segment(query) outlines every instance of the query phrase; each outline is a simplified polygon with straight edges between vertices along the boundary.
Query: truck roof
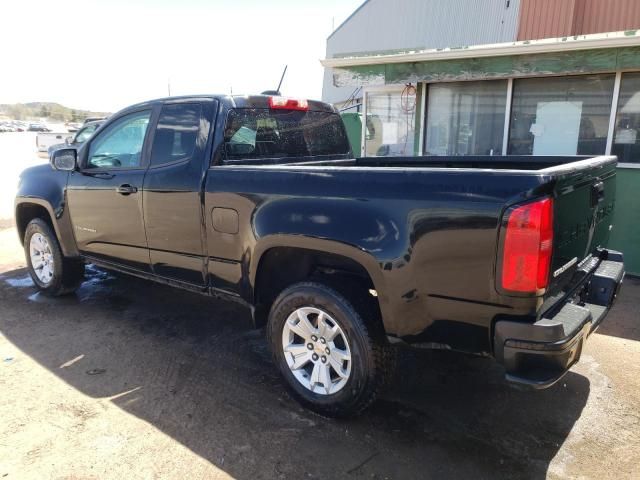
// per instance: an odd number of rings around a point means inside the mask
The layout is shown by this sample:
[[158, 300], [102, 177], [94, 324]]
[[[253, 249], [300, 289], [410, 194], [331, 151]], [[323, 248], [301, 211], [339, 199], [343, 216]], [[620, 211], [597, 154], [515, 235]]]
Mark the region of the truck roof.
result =
[[[201, 94], [199, 95], [190, 95], [165, 97], [151, 100], [132, 105], [121, 110], [121, 112], [146, 106], [152, 106], [159, 103], [196, 101], [216, 99], [230, 108], [269, 108], [269, 99], [272, 95], [235, 95], [213, 94]], [[338, 112], [332, 104], [314, 100], [307, 100], [310, 111], [320, 111], [334, 113]]]

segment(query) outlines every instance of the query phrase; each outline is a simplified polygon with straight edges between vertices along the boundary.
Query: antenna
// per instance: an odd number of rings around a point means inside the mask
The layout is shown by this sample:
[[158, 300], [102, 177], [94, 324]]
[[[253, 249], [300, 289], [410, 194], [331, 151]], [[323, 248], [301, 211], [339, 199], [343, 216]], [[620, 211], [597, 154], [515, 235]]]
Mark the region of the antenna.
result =
[[171, 89], [170, 78], [167, 79], [168, 94], [169, 98], [171, 95]]
[[280, 93], [280, 89], [285, 75], [287, 70], [287, 65], [285, 65], [280, 81], [276, 90], [278, 93], [278, 94]]
[[287, 70], [287, 65], [285, 65], [277, 90], [267, 90], [260, 93], [263, 95], [275, 95], [279, 96], [281, 95], [280, 88]]

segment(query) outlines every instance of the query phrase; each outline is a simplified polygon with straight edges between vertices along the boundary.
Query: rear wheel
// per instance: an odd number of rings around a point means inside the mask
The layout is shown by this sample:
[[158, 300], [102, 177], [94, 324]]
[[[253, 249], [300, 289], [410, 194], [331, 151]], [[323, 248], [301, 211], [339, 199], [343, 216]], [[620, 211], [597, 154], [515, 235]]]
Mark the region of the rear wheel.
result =
[[29, 274], [40, 291], [51, 296], [58, 296], [70, 293], [76, 290], [84, 278], [84, 264], [80, 259], [64, 258], [57, 239], [50, 226], [43, 219], [35, 218], [28, 224], [25, 232], [24, 245], [26, 258]]
[[293, 285], [281, 293], [274, 303], [269, 316], [268, 333], [275, 361], [294, 395], [305, 406], [323, 415], [341, 417], [358, 414], [374, 401], [383, 384], [386, 372], [391, 366], [385, 359], [386, 344], [372, 327], [365, 322], [352, 303], [340, 293], [324, 284], [313, 282], [304, 282]]

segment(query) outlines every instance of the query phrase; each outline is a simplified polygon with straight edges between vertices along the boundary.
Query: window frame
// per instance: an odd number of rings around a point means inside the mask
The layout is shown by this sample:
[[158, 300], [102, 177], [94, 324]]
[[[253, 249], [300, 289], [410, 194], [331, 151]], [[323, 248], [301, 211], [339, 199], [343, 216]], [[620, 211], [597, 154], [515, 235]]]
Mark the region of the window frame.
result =
[[[508, 138], [510, 121], [509, 116], [511, 111], [513, 84], [513, 78], [487, 78], [489, 79], [448, 81], [423, 83], [423, 96], [424, 102], [421, 114], [421, 129], [419, 154], [424, 156], [428, 137], [429, 103], [431, 95], [431, 87], [437, 85], [455, 85], [464, 83], [475, 84], [482, 82], [505, 82], [505, 105], [502, 135], [502, 140], [500, 143], [500, 149], [493, 154], [493, 156], [502, 156], [507, 155]], [[467, 156], [462, 153], [455, 156]], [[477, 156], [481, 154], [468, 154], [472, 156]], [[439, 156], [436, 154], [431, 154], [427, 156]]]
[[[594, 157], [610, 155], [609, 143], [610, 139], [609, 136], [611, 125], [611, 112], [617, 109], [616, 100], [617, 88], [616, 83], [619, 71], [598, 71], [594, 72], [590, 72], [563, 74], [545, 75], [533, 75], [518, 77], [512, 77], [512, 83], [511, 96], [509, 100], [510, 111], [508, 112], [509, 116], [507, 123], [509, 124], [504, 127], [509, 129], [509, 135], [507, 139], [507, 148], [503, 155], [509, 155], [508, 151], [508, 147], [511, 142], [511, 122], [513, 114], [513, 102], [515, 90], [515, 82], [523, 80], [560, 78], [564, 79], [571, 78], [596, 77], [613, 76], [613, 89], [611, 93], [611, 104], [609, 113], [609, 117], [607, 129], [607, 136], [605, 139], [605, 148], [603, 153], [594, 155], [590, 154], [585, 154], [575, 153], [576, 156], [586, 155]], [[536, 156], [533, 153], [526, 156]], [[580, 141], [580, 137], [578, 137], [578, 142]]]
[[[368, 100], [368, 95], [382, 93], [397, 92], [399, 96], [406, 85], [398, 83], [387, 85], [373, 85], [362, 89], [362, 117], [364, 121], [361, 120], [362, 126], [360, 146], [360, 157], [367, 157], [367, 116], [369, 115]], [[420, 125], [419, 135], [423, 138], [419, 138], [420, 152], [421, 155], [424, 147], [424, 141], [425, 137], [422, 131], [422, 122]], [[425, 118], [426, 122], [426, 111], [423, 109], [420, 116]], [[424, 85], [426, 82], [420, 82]], [[418, 106], [416, 104], [416, 111]], [[414, 130], [414, 136], [416, 133]]]
[[[612, 155], [613, 144], [615, 133], [615, 124], [617, 119], [619, 99], [622, 83], [622, 79], [625, 74], [640, 74], [640, 70], [636, 69], [626, 69], [615, 71], [616, 75], [614, 87], [614, 96], [612, 102], [608, 141], [606, 155]], [[640, 169], [640, 161], [636, 162], [618, 162], [618, 167], [628, 169]]]
[[[158, 105], [145, 105], [138, 108], [124, 111], [116, 117], [112, 118], [96, 129], [93, 136], [86, 142], [82, 146], [82, 158], [80, 172], [88, 174], [101, 173], [107, 173], [113, 171], [133, 171], [146, 170], [148, 166], [150, 150], [150, 141], [154, 137], [149, 133], [155, 131], [155, 125], [157, 121], [159, 109]], [[139, 113], [149, 111], [149, 120], [143, 141], [140, 164], [135, 167], [115, 167], [117, 166], [106, 167], [88, 168], [89, 156], [91, 146], [103, 133], [108, 131], [111, 126], [114, 125], [124, 118]]]
[[[621, 69], [617, 70], [607, 70], [594, 72], [574, 73], [569, 74], [531, 75], [486, 78], [488, 79], [427, 81], [416, 83], [422, 90], [423, 94], [421, 100], [420, 118], [415, 120], [420, 121], [420, 142], [418, 155], [424, 155], [424, 147], [426, 143], [426, 128], [422, 128], [426, 124], [429, 84], [453, 83], [463, 81], [486, 81], [504, 79], [508, 80], [507, 99], [505, 110], [505, 119], [502, 156], [507, 155], [508, 148], [513, 96], [513, 82], [520, 79], [541, 78], [611, 74], [615, 75], [613, 96], [611, 105], [609, 131], [607, 137], [607, 143], [604, 155], [611, 155], [611, 149], [613, 142], [613, 130], [617, 116], [620, 87], [623, 75], [630, 73], [640, 73], [640, 69]], [[371, 86], [363, 88], [363, 115], [366, 115], [366, 98], [367, 92], [378, 92], [392, 90], [403, 86], [395, 84], [393, 85], [383, 85]], [[617, 167], [622, 168], [640, 169], [640, 162], [619, 162]], [[363, 122], [360, 150], [363, 156], [365, 152], [365, 137], [366, 130]]]

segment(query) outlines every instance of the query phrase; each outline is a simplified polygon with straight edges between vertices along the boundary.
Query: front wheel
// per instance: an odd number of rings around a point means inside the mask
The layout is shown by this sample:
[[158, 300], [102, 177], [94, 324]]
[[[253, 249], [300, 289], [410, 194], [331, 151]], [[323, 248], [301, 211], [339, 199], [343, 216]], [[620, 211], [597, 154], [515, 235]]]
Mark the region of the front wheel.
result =
[[373, 402], [383, 384], [389, 364], [384, 360], [387, 347], [371, 326], [366, 323], [350, 301], [332, 288], [316, 282], [304, 282], [293, 285], [281, 293], [274, 303], [269, 316], [268, 334], [275, 361], [293, 393], [301, 403], [312, 410], [327, 416], [342, 417], [358, 414]]
[[79, 287], [84, 277], [84, 263], [79, 259], [65, 258], [62, 252], [57, 239], [50, 226], [43, 219], [35, 218], [29, 223], [25, 231], [24, 244], [26, 258], [29, 274], [39, 290], [50, 296], [59, 296], [73, 292]]

